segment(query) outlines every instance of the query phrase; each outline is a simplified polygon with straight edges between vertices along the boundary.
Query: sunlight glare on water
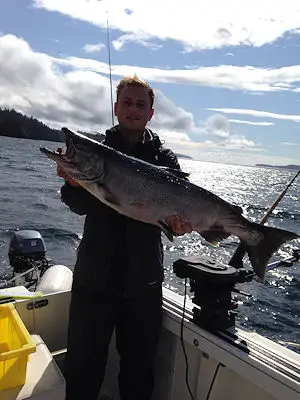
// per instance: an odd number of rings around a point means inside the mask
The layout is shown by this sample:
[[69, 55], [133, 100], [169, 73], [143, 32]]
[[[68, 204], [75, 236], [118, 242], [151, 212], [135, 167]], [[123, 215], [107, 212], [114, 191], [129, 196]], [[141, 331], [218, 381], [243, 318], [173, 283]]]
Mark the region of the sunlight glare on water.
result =
[[[9, 240], [12, 232], [17, 229], [35, 229], [41, 233], [46, 243], [48, 255], [57, 263], [66, 265], [73, 269], [76, 257], [76, 249], [82, 236], [84, 218], [72, 213], [60, 200], [60, 188], [63, 182], [56, 174], [55, 164], [42, 155], [39, 150], [40, 146], [56, 147], [61, 144], [1, 137], [0, 169], [4, 178], [0, 183], [0, 280], [12, 277], [7, 254]], [[300, 274], [299, 263], [290, 267], [268, 272], [264, 285], [256, 280], [242, 285], [241, 289], [252, 294], [253, 298], [239, 297], [238, 323], [267, 337], [279, 341], [300, 343]], [[209, 163], [184, 159], [179, 159], [183, 170], [190, 173], [190, 181], [201, 187], [214, 193], [232, 204], [242, 207], [244, 216], [250, 220], [258, 222], [295, 174], [295, 171]], [[224, 263], [228, 263], [239, 242], [237, 237], [233, 236], [225, 240], [216, 247], [202, 243], [200, 235], [194, 232], [175, 239], [172, 243], [162, 235], [165, 252], [165, 286], [183, 295], [183, 281], [173, 274], [173, 262], [182, 257], [189, 255], [207, 255]], [[268, 225], [293, 231], [300, 234], [300, 178], [289, 190], [268, 220]], [[299, 247], [299, 241], [293, 241], [282, 246], [272, 259], [280, 259], [290, 255], [293, 248]], [[249, 267], [246, 256], [244, 266]], [[287, 345], [297, 351], [292, 345]]]

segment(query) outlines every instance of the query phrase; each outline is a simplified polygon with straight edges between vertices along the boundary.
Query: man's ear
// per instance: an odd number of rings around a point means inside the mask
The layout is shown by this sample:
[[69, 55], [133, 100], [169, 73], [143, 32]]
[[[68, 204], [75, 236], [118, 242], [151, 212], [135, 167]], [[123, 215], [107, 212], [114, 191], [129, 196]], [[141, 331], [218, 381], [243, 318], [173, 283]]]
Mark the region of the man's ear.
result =
[[117, 102], [115, 102], [114, 105], [114, 113], [116, 117], [117, 115]]
[[154, 109], [151, 109], [148, 120], [149, 122], [152, 118], [154, 113]]

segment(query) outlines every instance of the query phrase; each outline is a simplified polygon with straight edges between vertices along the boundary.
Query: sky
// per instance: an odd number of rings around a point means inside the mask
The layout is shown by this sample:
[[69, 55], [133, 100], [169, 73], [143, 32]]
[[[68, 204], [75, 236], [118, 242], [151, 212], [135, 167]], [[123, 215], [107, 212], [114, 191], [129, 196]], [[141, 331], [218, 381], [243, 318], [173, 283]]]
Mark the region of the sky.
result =
[[[155, 113], [149, 127], [158, 133], [166, 146], [179, 153], [188, 155], [197, 160], [232, 164], [253, 165], [260, 163], [277, 165], [300, 164], [300, 0], [275, 1], [271, 0], [163, 0], [2, 0], [0, 4], [0, 107], [9, 107], [37, 118], [53, 128], [67, 127], [92, 132], [103, 132], [113, 124], [111, 113], [111, 88], [114, 102], [117, 82], [127, 75], [137, 75], [148, 82], [155, 90]], [[109, 77], [109, 48], [111, 61], [112, 86]], [[109, 36], [107, 29], [107, 19], [109, 24]]]

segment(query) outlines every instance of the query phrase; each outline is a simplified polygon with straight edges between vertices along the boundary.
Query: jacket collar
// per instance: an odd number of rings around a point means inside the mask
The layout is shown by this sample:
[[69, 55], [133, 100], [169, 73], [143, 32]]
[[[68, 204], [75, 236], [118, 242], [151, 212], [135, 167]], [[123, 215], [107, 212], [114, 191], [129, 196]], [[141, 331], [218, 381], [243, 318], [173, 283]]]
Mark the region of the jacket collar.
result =
[[[122, 145], [122, 141], [121, 136], [119, 131], [120, 129], [119, 125], [116, 125], [111, 128], [107, 130], [106, 131], [106, 136], [104, 142], [105, 144], [118, 150], [119, 150], [123, 147]], [[150, 144], [158, 148], [163, 144], [160, 140], [158, 135], [154, 132], [148, 128], [146, 128], [144, 132], [143, 138], [141, 142], [138, 144], [146, 145]]]

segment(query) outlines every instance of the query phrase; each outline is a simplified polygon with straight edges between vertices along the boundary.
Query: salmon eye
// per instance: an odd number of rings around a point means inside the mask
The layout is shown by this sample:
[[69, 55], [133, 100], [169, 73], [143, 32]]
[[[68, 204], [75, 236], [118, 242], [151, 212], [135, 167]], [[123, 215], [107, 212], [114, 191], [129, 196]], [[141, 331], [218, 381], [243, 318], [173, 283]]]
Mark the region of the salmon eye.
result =
[[76, 149], [80, 150], [84, 150], [84, 146], [80, 144], [75, 142], [74, 145]]

